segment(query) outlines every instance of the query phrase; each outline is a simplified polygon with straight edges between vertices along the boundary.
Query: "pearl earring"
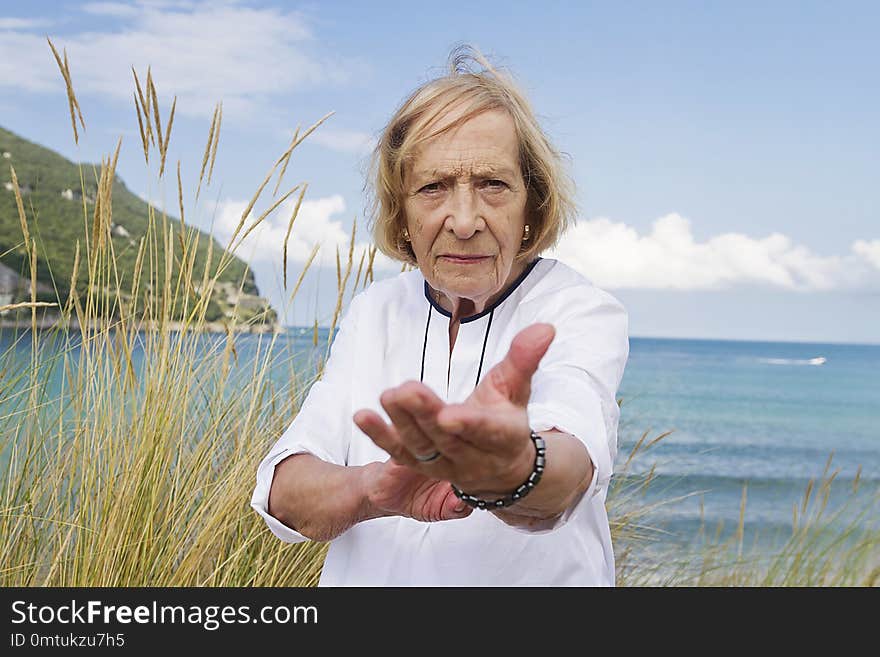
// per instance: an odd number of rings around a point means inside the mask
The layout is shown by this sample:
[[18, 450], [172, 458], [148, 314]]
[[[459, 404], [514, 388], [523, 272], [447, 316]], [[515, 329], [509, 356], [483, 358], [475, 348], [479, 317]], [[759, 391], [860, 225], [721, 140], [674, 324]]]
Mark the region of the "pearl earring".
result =
[[405, 227], [403, 230], [403, 238], [405, 242], [410, 242], [410, 238], [407, 227], [406, 229]]
[[524, 234], [522, 240], [524, 242], [528, 241], [530, 234], [530, 227], [527, 223], [524, 227]]

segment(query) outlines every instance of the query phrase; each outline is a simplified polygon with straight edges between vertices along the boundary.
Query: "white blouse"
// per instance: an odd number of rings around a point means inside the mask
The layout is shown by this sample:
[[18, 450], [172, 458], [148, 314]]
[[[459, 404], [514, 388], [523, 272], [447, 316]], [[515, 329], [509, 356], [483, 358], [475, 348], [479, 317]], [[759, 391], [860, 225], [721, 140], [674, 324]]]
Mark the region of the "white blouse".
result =
[[430, 523], [399, 517], [378, 518], [356, 524], [331, 542], [320, 580], [320, 586], [614, 586], [614, 562], [609, 525], [604, 504], [616, 454], [619, 411], [615, 398], [629, 353], [627, 313], [619, 301], [564, 264], [551, 259], [537, 259], [499, 300], [480, 314], [462, 319], [453, 351], [449, 354], [449, 313], [432, 301], [422, 274], [417, 270], [375, 283], [354, 298], [336, 336], [322, 378], [314, 384], [295, 419], [260, 464], [251, 504], [278, 538], [291, 543], [309, 540], [266, 512], [275, 465], [292, 454], [307, 452], [333, 464], [357, 466], [389, 458], [351, 420], [355, 410], [370, 408], [389, 421], [378, 400], [381, 392], [409, 380], [421, 380], [446, 402], [462, 402], [473, 390], [478, 380], [505, 356], [512, 340], [520, 330], [538, 321], [554, 324], [557, 334], [532, 380], [532, 392], [527, 411], [531, 427], [537, 432], [556, 428], [582, 440], [595, 466], [590, 487], [561, 517], [529, 529], [511, 527], [488, 512], [475, 510], [468, 518]]

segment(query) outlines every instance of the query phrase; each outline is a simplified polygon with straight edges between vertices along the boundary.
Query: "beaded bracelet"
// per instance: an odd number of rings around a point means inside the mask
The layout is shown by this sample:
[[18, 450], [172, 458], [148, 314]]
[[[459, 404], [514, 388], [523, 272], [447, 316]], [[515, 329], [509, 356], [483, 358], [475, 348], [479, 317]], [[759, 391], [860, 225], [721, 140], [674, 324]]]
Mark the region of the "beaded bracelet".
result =
[[510, 506], [524, 497], [535, 487], [540, 480], [544, 471], [546, 446], [545, 441], [535, 431], [530, 431], [530, 437], [536, 447], [536, 455], [533, 470], [526, 481], [512, 493], [502, 498], [492, 501], [483, 500], [460, 490], [452, 484], [453, 491], [456, 497], [472, 507], [483, 510], [493, 510]]

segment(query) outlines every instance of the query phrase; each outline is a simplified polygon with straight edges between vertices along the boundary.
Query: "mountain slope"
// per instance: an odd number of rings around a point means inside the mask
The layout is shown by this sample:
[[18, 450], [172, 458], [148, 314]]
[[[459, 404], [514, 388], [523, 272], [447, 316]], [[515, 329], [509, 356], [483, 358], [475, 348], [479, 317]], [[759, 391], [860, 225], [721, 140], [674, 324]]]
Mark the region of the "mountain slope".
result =
[[[0, 127], [0, 273], [0, 304], [28, 300], [30, 296], [28, 259], [11, 180], [10, 166], [14, 167], [25, 208], [30, 235], [37, 240], [37, 290], [39, 300], [64, 303], [68, 296], [76, 246], [79, 241], [81, 263], [86, 262], [86, 220], [91, 224], [101, 165], [84, 164], [80, 166], [51, 151]], [[276, 314], [259, 294], [252, 271], [243, 260], [235, 258], [219, 277], [206, 317], [209, 322], [221, 321], [232, 316], [234, 305], [236, 321], [263, 325], [276, 323]], [[112, 222], [111, 233], [122, 289], [128, 289], [132, 281], [140, 239], [148, 233], [150, 206], [126, 188], [118, 175], [112, 188]], [[200, 280], [207, 260], [209, 236], [201, 232], [196, 254], [193, 279]], [[182, 250], [179, 239], [181, 225], [178, 219], [167, 217], [174, 231], [175, 262], [180, 262]], [[83, 295], [86, 287], [85, 266], [80, 264], [76, 290]], [[211, 272], [216, 268], [223, 246], [214, 241]], [[153, 266], [156, 283], [164, 276], [162, 262]], [[154, 209], [155, 224], [161, 237], [162, 212]], [[10, 269], [24, 279], [14, 282]], [[83, 190], [85, 194], [85, 213], [83, 203]]]

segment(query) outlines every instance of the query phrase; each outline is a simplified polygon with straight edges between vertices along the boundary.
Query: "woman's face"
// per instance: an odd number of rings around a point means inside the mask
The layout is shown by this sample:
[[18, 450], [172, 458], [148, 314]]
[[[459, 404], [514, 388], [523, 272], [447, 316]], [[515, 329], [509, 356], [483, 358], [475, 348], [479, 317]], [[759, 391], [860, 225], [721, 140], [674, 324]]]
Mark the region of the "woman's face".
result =
[[479, 312], [508, 286], [524, 269], [526, 263], [515, 259], [521, 247], [524, 231], [527, 195], [520, 167], [518, 143], [513, 120], [506, 111], [494, 110], [482, 113], [430, 140], [420, 147], [408, 169], [405, 184], [405, 215], [412, 248], [419, 267], [431, 287], [445, 295], [455, 310], [461, 302], [471, 301], [474, 305], [473, 312]]

